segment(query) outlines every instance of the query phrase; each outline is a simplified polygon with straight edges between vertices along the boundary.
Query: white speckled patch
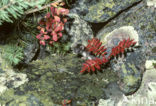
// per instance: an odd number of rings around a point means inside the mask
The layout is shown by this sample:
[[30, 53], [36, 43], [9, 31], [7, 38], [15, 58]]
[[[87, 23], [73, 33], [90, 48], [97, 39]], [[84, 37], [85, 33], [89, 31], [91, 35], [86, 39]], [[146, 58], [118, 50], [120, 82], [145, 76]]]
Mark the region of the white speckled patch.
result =
[[156, 63], [156, 60], [147, 60], [145, 65], [146, 69], [147, 70], [154, 69], [153, 63]]
[[[0, 73], [0, 95], [5, 92], [8, 88], [14, 88], [18, 87], [28, 81], [27, 75], [22, 73], [15, 73], [11, 67], [10, 67], [6, 64], [5, 66], [6, 68], [3, 67], [4, 72]], [[0, 57], [0, 63], [4, 63], [3, 59]], [[0, 67], [1, 68], [2, 68], [1, 64]]]
[[147, 6], [154, 6], [156, 9], [156, 0], [147, 0]]
[[8, 86], [10, 86], [10, 88], [14, 88], [18, 87], [28, 81], [28, 79], [26, 75], [27, 74], [20, 73], [16, 73], [12, 70], [8, 70], [4, 73], [1, 73], [0, 76], [0, 94], [1, 94], [8, 89]]

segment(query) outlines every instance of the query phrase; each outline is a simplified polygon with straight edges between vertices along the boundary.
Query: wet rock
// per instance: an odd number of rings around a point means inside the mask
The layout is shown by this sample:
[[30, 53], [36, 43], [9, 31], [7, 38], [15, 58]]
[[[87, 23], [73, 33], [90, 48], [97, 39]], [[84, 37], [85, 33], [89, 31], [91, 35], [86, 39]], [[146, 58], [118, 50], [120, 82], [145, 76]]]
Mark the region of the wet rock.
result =
[[110, 1], [106, 0], [78, 0], [76, 4], [72, 7], [74, 7], [71, 11], [76, 13], [80, 15], [80, 17], [87, 21], [95, 23], [103, 22], [107, 21], [111, 18], [113, 17], [121, 11], [122, 11], [127, 8], [140, 1], [142, 0], [117, 0], [119, 1], [115, 0], [108, 0]]
[[68, 34], [68, 38], [70, 38], [71, 45], [71, 49], [75, 52], [76, 50], [74, 49], [78, 49], [76, 47], [80, 44], [87, 45], [88, 38], [89, 39], [93, 38], [93, 33], [91, 28], [89, 24], [85, 21], [79, 17], [79, 15], [72, 13], [68, 14], [68, 15], [70, 18], [69, 22], [66, 23], [65, 29]]

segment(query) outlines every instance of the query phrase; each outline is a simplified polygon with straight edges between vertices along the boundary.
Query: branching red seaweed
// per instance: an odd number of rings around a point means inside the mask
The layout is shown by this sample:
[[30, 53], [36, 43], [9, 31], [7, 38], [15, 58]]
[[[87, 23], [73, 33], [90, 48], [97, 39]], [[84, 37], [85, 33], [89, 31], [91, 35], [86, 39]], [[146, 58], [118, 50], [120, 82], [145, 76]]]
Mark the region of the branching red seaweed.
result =
[[123, 39], [125, 40], [119, 42], [119, 44], [115, 47], [113, 47], [110, 55], [109, 58], [114, 57], [120, 54], [122, 54], [126, 51], [124, 50], [134, 46], [136, 43], [134, 40], [130, 40], [130, 38], [126, 39], [128, 40]]
[[90, 59], [86, 61], [83, 65], [82, 70], [81, 69], [80, 73], [83, 73], [87, 71], [88, 72], [92, 72], [90, 71], [94, 72], [97, 68], [97, 70], [101, 70], [101, 65], [105, 64], [110, 61], [111, 57], [114, 57], [120, 54], [123, 54], [127, 48], [128, 50], [129, 48], [134, 46], [137, 43], [133, 40], [129, 40], [131, 39], [129, 37], [126, 41], [125, 39], [121, 41], [120, 41], [118, 45], [112, 48], [110, 55], [106, 58], [105, 55], [107, 54], [106, 49], [106, 47], [105, 49], [103, 45], [102, 47], [102, 42], [100, 42], [100, 40], [96, 38], [92, 38], [91, 40], [88, 40], [88, 45], [86, 46], [86, 50], [94, 54], [95, 56], [102, 56], [102, 60], [100, 57], [98, 59], [97, 57], [94, 59]]
[[100, 40], [96, 38], [92, 38], [94, 39], [88, 40], [88, 45], [86, 47], [87, 51], [91, 52], [95, 55], [98, 56], [102, 56], [100, 55], [105, 56], [106, 52], [105, 53], [106, 49], [104, 46], [100, 46], [102, 45], [102, 41], [101, 43]]

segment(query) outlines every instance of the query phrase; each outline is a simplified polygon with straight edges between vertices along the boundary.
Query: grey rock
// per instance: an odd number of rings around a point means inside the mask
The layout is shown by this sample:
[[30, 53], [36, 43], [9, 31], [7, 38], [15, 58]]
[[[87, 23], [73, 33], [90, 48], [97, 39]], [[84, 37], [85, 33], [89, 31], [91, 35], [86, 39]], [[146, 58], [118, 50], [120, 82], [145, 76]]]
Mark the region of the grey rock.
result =
[[153, 14], [156, 14], [155, 9], [152, 7], [148, 7], [146, 6], [147, 4], [143, 2], [142, 2], [136, 6], [132, 8], [127, 12], [124, 12], [114, 19], [115, 23], [113, 21], [108, 23], [104, 28], [103, 27], [96, 36], [98, 37], [103, 34], [104, 35], [106, 35], [114, 30], [124, 26], [132, 26], [137, 33], [139, 37], [138, 38], [139, 44], [141, 51], [141, 53], [145, 53], [147, 55], [144, 58], [148, 59], [150, 55], [151, 56], [154, 56], [155, 54], [152, 50], [156, 45], [155, 41], [156, 39], [156, 29], [155, 31], [156, 16]]
[[24, 41], [28, 44], [25, 44], [24, 49], [24, 57], [23, 62], [25, 63], [29, 63], [31, 60], [32, 62], [32, 60], [35, 56], [36, 55], [38, 50], [39, 50], [39, 45], [37, 41], [32, 39], [32, 35], [28, 34], [26, 34], [22, 36], [25, 36], [26, 41]]
[[80, 15], [80, 17], [87, 21], [95, 23], [98, 23], [107, 21], [111, 18], [113, 17], [121, 11], [127, 8], [140, 1], [142, 0], [108, 0], [110, 1], [106, 0], [78, 0], [71, 11], [72, 12], [74, 12]]
[[113, 64], [118, 67], [119, 67], [119, 70], [113, 66], [112, 65], [113, 69], [114, 70], [118, 73], [119, 77], [119, 83], [118, 81], [119, 87], [124, 94], [127, 95], [135, 93], [139, 88], [141, 84], [143, 72], [145, 71], [145, 59], [143, 58], [144, 56], [139, 53], [141, 52], [135, 52], [133, 53], [127, 53], [127, 57], [125, 59], [123, 63], [123, 61], [119, 63], [118, 61], [117, 64]]
[[81, 45], [87, 45], [87, 41], [92, 38], [93, 38], [93, 34], [92, 30], [90, 26], [87, 22], [80, 18], [78, 14], [71, 13], [69, 14], [68, 15], [72, 21], [71, 22], [67, 22], [65, 28], [66, 32], [68, 33], [68, 37], [70, 38], [71, 45], [71, 49], [75, 52], [76, 47], [80, 44]]
[[[134, 7], [130, 9], [129, 10], [128, 12], [124, 12], [114, 19], [115, 23], [112, 21], [109, 23], [103, 28], [99, 32], [96, 36], [99, 38], [103, 36], [105, 37], [105, 36], [113, 34], [112, 32], [111, 34], [109, 33], [113, 31], [119, 29], [124, 26], [127, 25], [128, 25], [132, 26], [137, 33], [138, 36], [135, 37], [136, 34], [131, 33], [127, 31], [126, 31], [125, 35], [128, 35], [133, 36], [133, 39], [138, 39], [138, 47], [133, 50], [134, 51], [128, 52], [126, 51], [125, 55], [123, 55], [119, 58], [113, 59], [110, 61], [112, 69], [116, 72], [117, 72], [120, 80], [118, 83], [121, 90], [127, 95], [135, 93], [139, 88], [142, 80], [142, 76], [144, 71], [145, 71], [145, 63], [146, 59], [153, 58], [155, 57], [155, 52], [152, 51], [155, 46], [156, 33], [155, 32], [156, 15], [155, 11], [154, 7], [147, 7], [145, 2], [141, 2], [141, 3]], [[116, 33], [114, 33], [114, 37], [115, 39], [117, 38], [119, 39], [122, 35], [121, 31], [116, 31]], [[111, 42], [110, 41], [109, 45], [115, 45], [116, 43], [110, 40]]]
[[27, 75], [22, 73], [16, 73], [10, 65], [4, 62], [5, 61], [1, 58], [1, 54], [0, 57], [0, 64], [1, 62], [0, 66], [0, 70], [4, 71], [1, 73], [0, 74], [0, 95], [6, 91], [7, 90], [12, 88], [16, 88], [28, 81]]
[[[33, 62], [28, 68], [22, 71], [22, 72], [27, 73], [29, 79], [29, 83], [25, 84], [24, 85], [19, 87], [12, 90], [13, 93], [10, 94], [10, 96], [6, 96], [5, 94], [1, 97], [0, 102], [3, 101], [1, 102], [7, 103], [7, 102], [15, 97], [24, 97], [27, 95], [33, 95], [37, 98], [39, 98], [39, 101], [46, 106], [48, 104], [46, 103], [53, 104], [51, 103], [61, 104], [64, 99], [68, 99], [68, 100], [72, 99], [72, 103], [76, 105], [81, 104], [79, 105], [86, 104], [90, 104], [93, 100], [93, 102], [99, 99], [100, 98], [104, 98], [105, 94], [104, 89], [108, 84], [117, 80], [116, 74], [113, 72], [109, 70], [105, 70], [105, 73], [90, 74], [80, 74], [80, 72], [82, 64], [82, 60], [76, 57], [76, 55], [70, 54], [69, 56], [69, 54], [65, 56], [49, 56], [42, 60], [38, 60], [34, 61]], [[19, 99], [15, 98], [12, 102], [13, 103], [17, 100]], [[9, 100], [3, 100], [7, 98]], [[52, 106], [54, 105], [50, 105], [48, 106]]]
[[[127, 96], [124, 95], [119, 98], [118, 97], [114, 98], [110, 98], [106, 100], [102, 99], [100, 99], [99, 104], [98, 106], [110, 106], [114, 105], [119, 106], [139, 106], [137, 105], [146, 106], [155, 106], [156, 102], [155, 104], [156, 96], [156, 82], [155, 78], [156, 76], [155, 72], [156, 70], [153, 66], [153, 65], [151, 64], [156, 63], [156, 61], [154, 60], [147, 60], [146, 63], [146, 72], [145, 72], [143, 77], [142, 80], [141, 85], [138, 91], [131, 95]], [[118, 98], [118, 102], [117, 100]]]

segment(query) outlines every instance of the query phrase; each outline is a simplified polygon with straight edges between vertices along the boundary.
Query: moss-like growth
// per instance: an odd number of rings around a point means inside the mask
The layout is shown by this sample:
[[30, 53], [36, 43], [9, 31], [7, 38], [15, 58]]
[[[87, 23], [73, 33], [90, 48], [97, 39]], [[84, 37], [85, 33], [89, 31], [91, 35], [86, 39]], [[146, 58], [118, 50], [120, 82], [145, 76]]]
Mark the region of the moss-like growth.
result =
[[[83, 103], [82, 102], [86, 104], [92, 101], [93, 98], [99, 99], [105, 97], [104, 89], [108, 84], [112, 82], [117, 81], [118, 78], [115, 73], [108, 69], [107, 69], [101, 73], [101, 72], [96, 73], [98, 74], [84, 74], [86, 75], [80, 74], [80, 72], [82, 64], [82, 59], [78, 58], [75, 55], [71, 54], [67, 54], [69, 55], [61, 56], [50, 56], [46, 58], [43, 60], [39, 60], [32, 62], [32, 64], [26, 69], [22, 71], [26, 73], [27, 73], [29, 79], [29, 83], [25, 84], [18, 88], [14, 90], [14, 94], [10, 94], [15, 96], [6, 96], [0, 99], [7, 98], [9, 100], [14, 97], [19, 96], [23, 96], [21, 97], [33, 95], [34, 97], [39, 99], [41, 103], [47, 105], [48, 102], [62, 105], [61, 104], [63, 99], [72, 99], [73, 102], [76, 103], [79, 101], [79, 103]], [[6, 99], [5, 104], [7, 101]]]
[[64, 43], [58, 42], [54, 42], [56, 43], [53, 43], [52, 47], [50, 44], [49, 48], [51, 53], [54, 54], [60, 55], [64, 55], [70, 52], [70, 48], [71, 44], [70, 42]]

